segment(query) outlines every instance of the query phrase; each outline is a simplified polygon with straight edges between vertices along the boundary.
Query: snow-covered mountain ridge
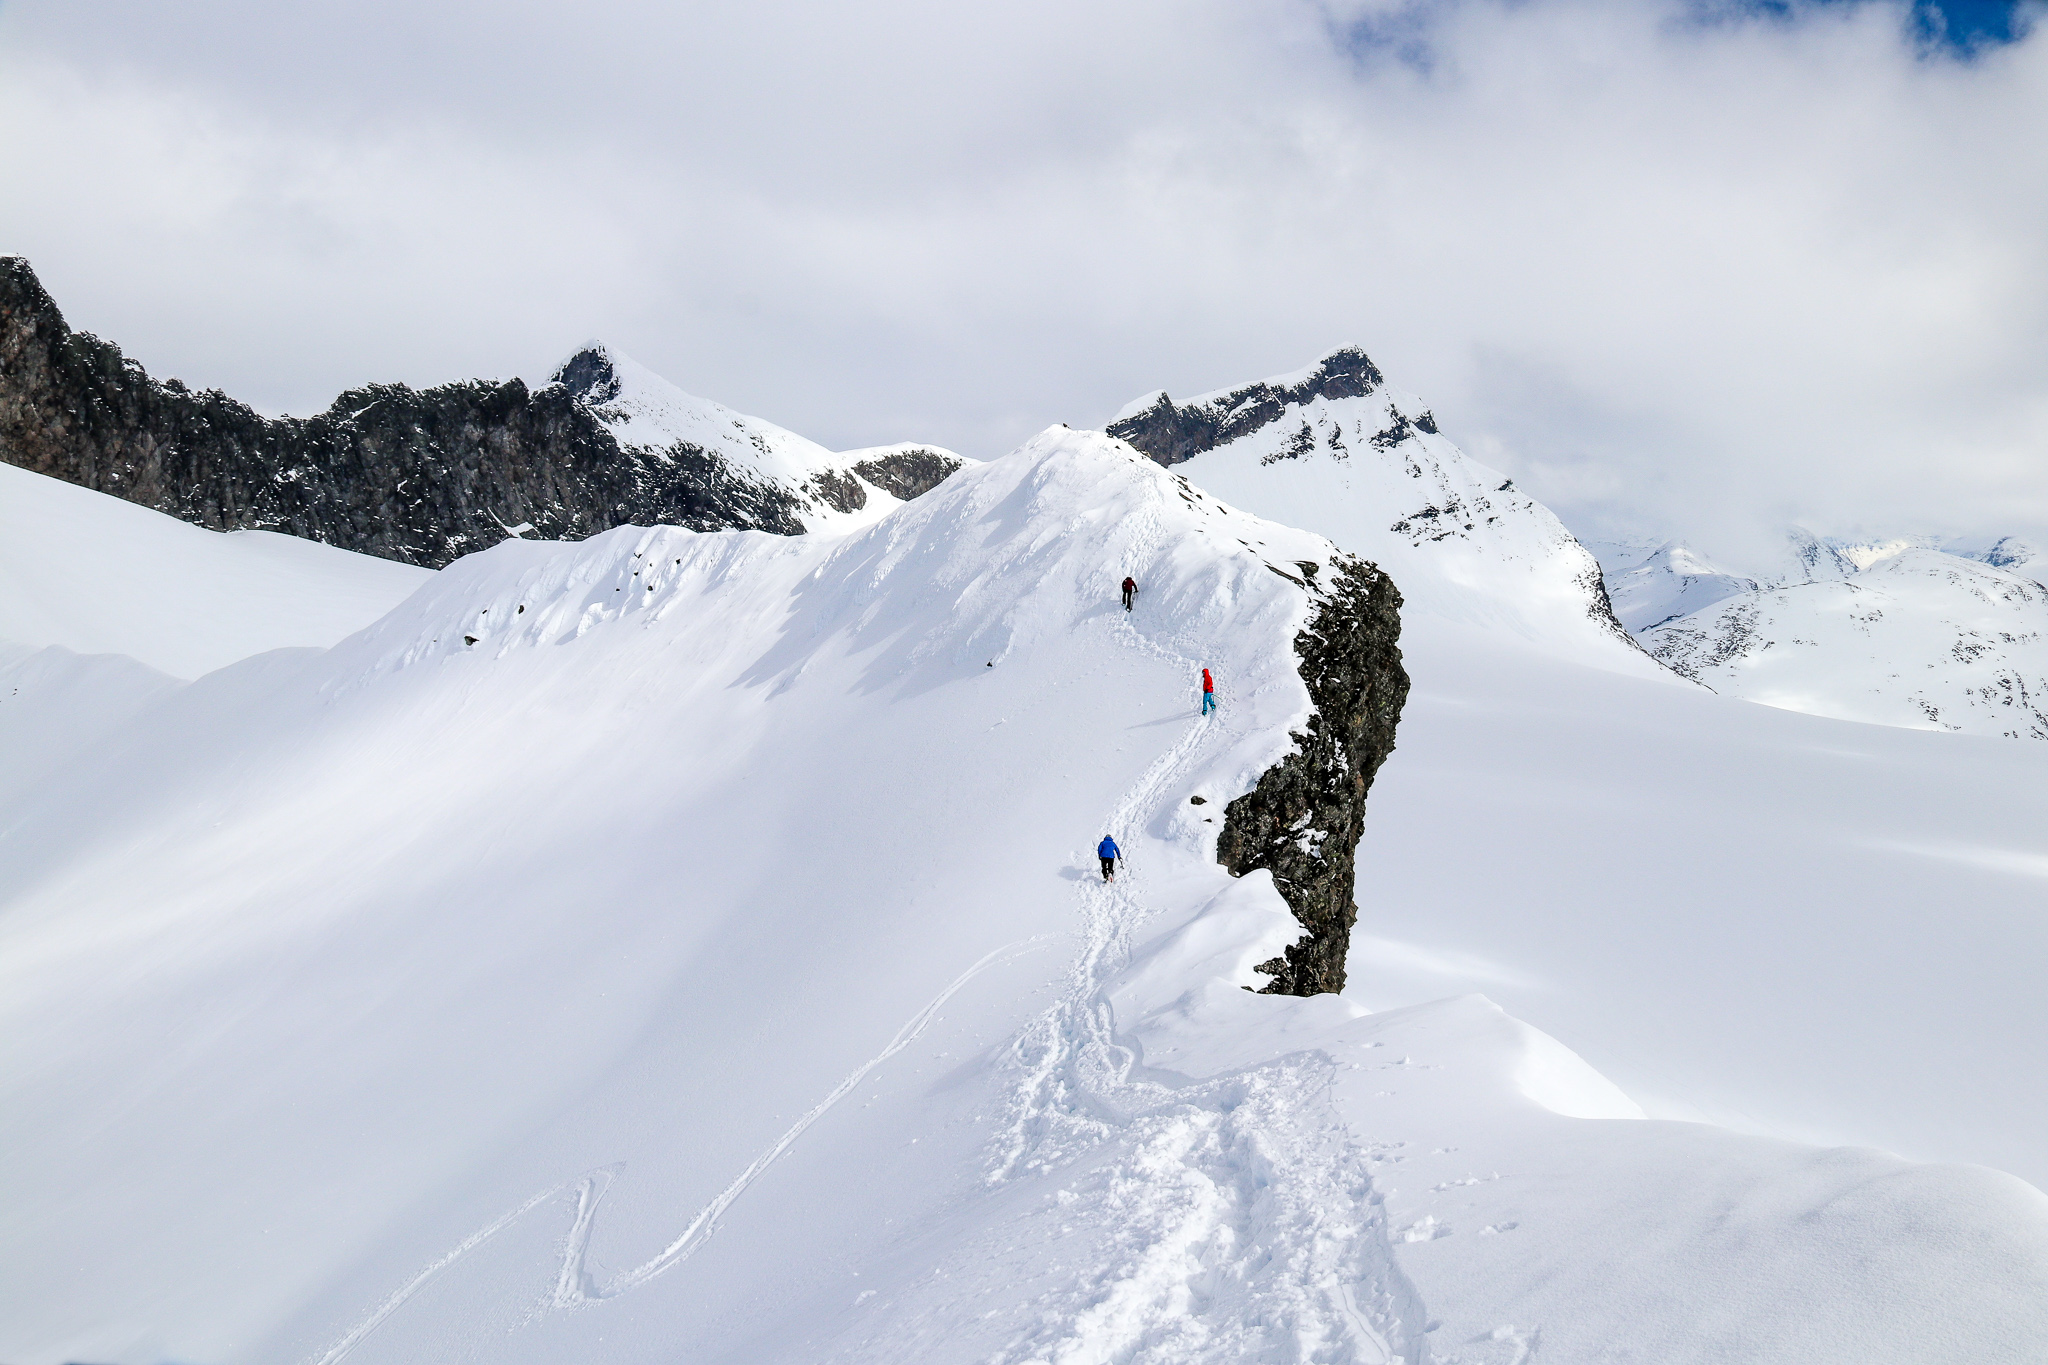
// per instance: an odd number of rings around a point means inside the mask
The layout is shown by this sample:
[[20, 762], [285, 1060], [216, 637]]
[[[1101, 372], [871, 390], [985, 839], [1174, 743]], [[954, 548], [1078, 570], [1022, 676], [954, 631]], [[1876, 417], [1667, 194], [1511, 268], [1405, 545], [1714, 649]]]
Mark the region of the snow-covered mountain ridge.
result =
[[1314, 529], [1391, 572], [1411, 611], [1508, 631], [1576, 658], [1645, 676], [1660, 672], [1613, 616], [1597, 562], [1548, 509], [1515, 488], [1511, 480], [1473, 460], [1441, 434], [1433, 414], [1414, 396], [1391, 388], [1362, 348], [1347, 345], [1297, 372], [1176, 402], [1162, 390], [1128, 404], [1105, 429], [1231, 503], [1288, 524]]
[[[615, 1264], [618, 1239], [658, 1233], [648, 1272], [569, 1279], [581, 1300], [657, 1303], [656, 1339], [714, 1331], [723, 1294], [684, 1276], [652, 1282], [715, 1231], [658, 1255], [672, 1210], [707, 1200], [765, 1144], [936, 997], [956, 1026], [912, 1022], [942, 1050], [982, 1051], [973, 1143], [947, 1137], [958, 1100], [913, 1084], [897, 1117], [789, 1151], [825, 1160], [827, 1218], [803, 1218], [829, 1261], [862, 1241], [886, 1257], [892, 1219], [843, 1196], [848, 1159], [901, 1207], [947, 1206], [980, 1145], [996, 1144], [1031, 1189], [1115, 1137], [959, 1027], [1002, 1038], [1030, 1023], [1072, 952], [1076, 896], [1093, 916], [1085, 974], [1111, 972], [1142, 902], [1064, 879], [1107, 827], [1126, 843], [1135, 888], [1156, 875], [1174, 902], [1234, 891], [1233, 986], [1301, 933], [1266, 873], [1233, 882], [1214, 862], [1219, 810], [1288, 749], [1308, 703], [1287, 642], [1305, 625], [1311, 595], [1275, 569], [1335, 562], [1327, 541], [1231, 512], [1100, 437], [1062, 434], [851, 538], [622, 529], [577, 545], [511, 542], [451, 566], [382, 623], [328, 652], [254, 658], [155, 702], [104, 747], [112, 765], [16, 811], [5, 841], [7, 965], [9, 1114], [42, 1116], [12, 1149], [120, 1174], [10, 1222], [11, 1267], [38, 1237], [106, 1248], [93, 1288], [68, 1277], [5, 1345], [11, 1356], [372, 1357], [530, 1309], [532, 1283], [459, 1264], [421, 1316], [380, 1311], [447, 1231], [508, 1188], [616, 1171], [588, 1263]], [[641, 1335], [614, 1311], [601, 1324], [563, 1312], [511, 1346], [545, 1359], [629, 1356]], [[1096, 1272], [1044, 1281], [991, 1330], [1092, 1333], [1076, 1316], [1100, 1286]], [[145, 1098], [161, 1060], [142, 1016], [188, 1041], [176, 1096], [148, 1102], [149, 1130], [92, 1119]], [[252, 1274], [241, 1248], [264, 1231], [216, 1208], [208, 1191], [227, 1173], [291, 1249]], [[1108, 1055], [1089, 988], [1052, 1040], [1084, 1072]], [[1291, 1265], [1268, 1276], [1298, 1322], [1341, 1330]], [[1222, 675], [1227, 720], [1192, 714], [1197, 663]], [[1104, 564], [1144, 576], [1149, 613], [1125, 617]], [[65, 693], [42, 691], [8, 713], [21, 726], [66, 708]], [[560, 1200], [506, 1237], [559, 1241]], [[209, 1118], [225, 1104], [254, 1111], [227, 1136]], [[140, 960], [158, 968], [111, 998], [91, 983], [132, 979]], [[813, 1334], [828, 1319], [808, 1310], [778, 1325]], [[672, 1107], [698, 1093], [720, 1102], [694, 1119]], [[123, 1317], [161, 1336], [119, 1339]]]
[[1910, 537], [1855, 541], [1818, 537], [1802, 530], [1791, 533], [1782, 562], [1756, 577], [1726, 573], [1679, 544], [1623, 541], [1599, 545], [1614, 602], [1650, 653], [1675, 670], [1722, 692], [1774, 706], [1866, 722], [2048, 740], [2048, 589], [2042, 582], [2043, 559], [2012, 537], [1977, 542]]
[[[1346, 993], [1298, 999], [1244, 990], [1301, 929], [1268, 870], [1233, 878], [1216, 863], [1224, 812], [1296, 748], [1314, 704], [1294, 643], [1313, 624], [1337, 547], [1229, 507], [1100, 435], [1055, 431], [859, 529], [798, 537], [626, 527], [577, 543], [513, 541], [456, 562], [362, 633], [133, 692], [120, 658], [83, 659], [92, 689], [10, 675], [0, 721], [0, 1231], [0, 1357], [25, 1362], [646, 1361], [686, 1350], [705, 1362], [1387, 1362], [1511, 1365], [1530, 1360], [2017, 1360], [2048, 1331], [2048, 1200], [2010, 1176], [1655, 1120], [1561, 1043], [1463, 991], [1510, 994], [1666, 1089], [1785, 1115], [1769, 1077], [1865, 1136], [1949, 1118], [1976, 1132], [2039, 1133], [2037, 1095], [1971, 1079], [2036, 1051], [2039, 1023], [2009, 979], [2037, 954], [2004, 872], [1870, 842], [2017, 844], [2045, 799], [2005, 746], [1832, 725], [1600, 668], [1426, 614], [1402, 633], [1417, 685], [1364, 825], [1362, 928]], [[19, 744], [115, 697], [128, 709], [62, 762], [27, 768]], [[1104, 832], [1125, 850], [1117, 882], [1101, 882], [1090, 854]], [[1919, 934], [1931, 867], [1955, 899]], [[1217, 675], [1223, 709], [1196, 713], [1200, 667]], [[1124, 572], [1145, 585], [1131, 613], [1114, 596]], [[1842, 911], [1888, 932], [1845, 936]]]

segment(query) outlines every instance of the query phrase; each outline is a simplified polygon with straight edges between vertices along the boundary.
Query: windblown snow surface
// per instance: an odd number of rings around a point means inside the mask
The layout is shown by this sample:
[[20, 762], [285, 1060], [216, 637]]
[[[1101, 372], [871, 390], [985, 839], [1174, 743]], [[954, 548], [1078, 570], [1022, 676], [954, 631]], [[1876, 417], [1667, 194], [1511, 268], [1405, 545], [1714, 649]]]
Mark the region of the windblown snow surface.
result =
[[[1564, 1045], [1469, 991], [1487, 989], [1664, 1105], [1740, 1109], [1752, 1128], [1813, 1132], [2042, 1171], [2039, 992], [2042, 790], [2015, 746], [1815, 720], [1565, 660], [1516, 634], [1414, 612], [1404, 641], [1417, 689], [1368, 814], [1352, 992], [1299, 1001], [1241, 989], [1296, 928], [1265, 873], [1232, 881], [1213, 861], [1220, 808], [1285, 751], [1309, 704], [1290, 647], [1314, 604], [1280, 569], [1332, 557], [1330, 543], [1229, 508], [1115, 441], [1058, 428], [848, 536], [620, 529], [574, 545], [510, 541], [454, 564], [369, 628], [329, 648], [272, 651], [157, 692], [65, 766], [24, 771], [13, 741], [91, 704], [80, 687], [20, 687], [0, 712], [0, 1274], [0, 1357], [17, 1362], [1046, 1362], [1974, 1362], [2029, 1359], [2048, 1335], [2048, 1199], [2011, 1175], [1655, 1119]], [[1099, 882], [1090, 853], [1107, 831], [1128, 853], [1117, 883]], [[1200, 667], [1217, 673], [1222, 711], [1196, 715]], [[1127, 571], [1147, 589], [1129, 616], [1114, 597]]]

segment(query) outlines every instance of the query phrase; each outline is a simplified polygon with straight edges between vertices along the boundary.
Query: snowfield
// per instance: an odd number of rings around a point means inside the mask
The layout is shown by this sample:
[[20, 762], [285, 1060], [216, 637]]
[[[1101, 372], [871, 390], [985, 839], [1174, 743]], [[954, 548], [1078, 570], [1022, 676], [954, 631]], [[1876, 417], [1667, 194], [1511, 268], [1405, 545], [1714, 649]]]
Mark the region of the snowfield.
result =
[[1644, 633], [1647, 648], [1676, 670], [1727, 693], [1786, 709], [1886, 724], [1991, 734], [2009, 738], [2048, 739], [2048, 588], [2015, 573], [1930, 549], [1911, 549], [1884, 558], [1853, 576], [1745, 593], [1698, 614], [1663, 623]]
[[[0, 681], [0, 1269], [0, 1359], [121, 1362], [1044, 1362], [1974, 1362], [2027, 1359], [2048, 1336], [2048, 1199], [2014, 1175], [1783, 1140], [1803, 1133], [2048, 1172], [2038, 1087], [2043, 791], [2018, 745], [1833, 722], [1744, 705], [1672, 681], [1588, 624], [1583, 662], [1543, 633], [1573, 620], [1543, 569], [1524, 607], [1503, 574], [1479, 608], [1429, 606], [1452, 574], [1421, 582], [1403, 639], [1416, 689], [1368, 814], [1350, 992], [1298, 1000], [1243, 990], [1296, 927], [1266, 873], [1233, 880], [1213, 860], [1222, 807], [1286, 751], [1309, 706], [1290, 645], [1314, 606], [1295, 566], [1339, 553], [1323, 537], [1255, 517], [1100, 435], [1057, 428], [858, 529], [797, 537], [624, 527], [576, 545], [512, 541], [454, 563], [345, 640], [251, 653], [186, 683], [104, 656], [66, 675], [23, 655]], [[1105, 886], [1090, 855], [1108, 831], [1128, 860]], [[1221, 713], [1195, 714], [1201, 667], [1217, 674]], [[1643, 1113], [1728, 1117], [1763, 1136]], [[1142, 585], [1135, 613], [1115, 601], [1125, 572]]]
[[431, 571], [335, 549], [288, 535], [259, 531], [211, 532], [160, 513], [0, 463], [0, 647], [29, 652], [53, 647], [75, 654], [118, 654], [173, 678], [192, 679], [258, 652], [288, 646], [328, 646], [375, 621], [431, 577]]

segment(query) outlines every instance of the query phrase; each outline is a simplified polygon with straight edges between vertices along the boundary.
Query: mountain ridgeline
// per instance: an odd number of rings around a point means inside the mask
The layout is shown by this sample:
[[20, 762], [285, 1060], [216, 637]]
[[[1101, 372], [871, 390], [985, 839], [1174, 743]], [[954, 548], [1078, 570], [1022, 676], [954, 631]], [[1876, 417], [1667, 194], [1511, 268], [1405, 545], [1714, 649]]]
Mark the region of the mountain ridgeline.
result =
[[[1108, 426], [1108, 434], [1121, 438], [1165, 467], [1178, 464], [1249, 435], [1318, 399], [1368, 398], [1384, 385], [1384, 376], [1362, 349], [1349, 345], [1330, 352], [1308, 371], [1285, 380], [1266, 380], [1178, 405], [1162, 390]], [[1426, 411], [1411, 420], [1395, 411], [1388, 427], [1371, 438], [1376, 448], [1384, 451], [1404, 439], [1414, 428], [1433, 435], [1439, 430], [1432, 414]]]
[[[575, 540], [626, 523], [669, 523], [700, 530], [749, 529], [795, 535], [836, 514], [857, 514], [875, 494], [890, 500], [918, 496], [961, 465], [960, 458], [931, 447], [893, 447], [840, 461], [811, 446], [797, 477], [772, 477], [714, 443], [679, 439], [622, 440], [605, 407], [620, 395], [620, 360], [598, 345], [577, 352], [543, 388], [531, 390], [521, 381], [470, 381], [417, 390], [398, 383], [351, 388], [318, 416], [267, 418], [217, 390], [195, 392], [176, 379], [156, 380], [112, 343], [72, 330], [24, 258], [0, 258], [0, 461], [148, 506], [212, 530], [267, 529], [435, 569], [506, 538], [523, 524], [541, 538]], [[786, 433], [695, 400], [763, 452]]]
[[1472, 459], [1443, 434], [1433, 413], [1416, 395], [1394, 388], [1362, 348], [1347, 344], [1295, 372], [1180, 399], [1158, 389], [1127, 405], [1105, 429], [1161, 465], [1173, 468], [1228, 502], [1278, 521], [1315, 530], [1394, 575], [1411, 610], [1516, 634], [1603, 667], [1638, 672], [1651, 663], [1614, 616], [1597, 562], [1552, 513], [1501, 473]]

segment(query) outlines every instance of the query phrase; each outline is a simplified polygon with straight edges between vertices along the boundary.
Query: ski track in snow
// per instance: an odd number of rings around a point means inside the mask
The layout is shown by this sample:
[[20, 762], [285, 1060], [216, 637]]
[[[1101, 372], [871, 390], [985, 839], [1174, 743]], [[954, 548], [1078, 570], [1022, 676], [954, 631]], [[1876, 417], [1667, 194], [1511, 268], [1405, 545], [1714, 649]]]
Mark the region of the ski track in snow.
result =
[[682, 1233], [652, 1259], [599, 1287], [589, 1277], [584, 1261], [597, 1207], [619, 1167], [603, 1167], [539, 1192], [467, 1238], [423, 1270], [321, 1356], [316, 1365], [336, 1365], [437, 1276], [525, 1216], [574, 1187], [577, 1193], [577, 1214], [564, 1250], [561, 1268], [548, 1307], [569, 1308], [598, 1303], [637, 1287], [691, 1256], [715, 1234], [722, 1216], [753, 1182], [808, 1129], [874, 1070], [916, 1040], [953, 996], [982, 971], [1042, 946], [1039, 938], [1016, 941], [990, 952], [960, 975], [905, 1024], [885, 1048], [856, 1069], [767, 1148], [690, 1221]]

